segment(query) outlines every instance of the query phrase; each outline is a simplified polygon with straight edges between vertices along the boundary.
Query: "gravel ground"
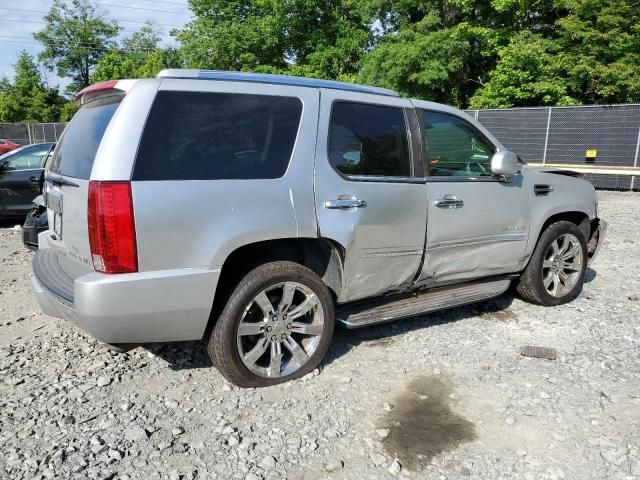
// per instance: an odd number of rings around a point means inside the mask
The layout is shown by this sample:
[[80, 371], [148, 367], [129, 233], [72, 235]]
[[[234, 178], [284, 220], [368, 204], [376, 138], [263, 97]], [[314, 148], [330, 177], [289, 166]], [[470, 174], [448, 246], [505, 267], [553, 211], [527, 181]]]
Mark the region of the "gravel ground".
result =
[[[489, 302], [359, 331], [338, 330], [329, 354], [319, 370], [300, 380], [268, 389], [238, 389], [227, 384], [210, 364], [203, 344], [197, 342], [136, 349], [126, 354], [113, 354], [69, 323], [41, 315], [29, 287], [30, 253], [22, 248], [19, 229], [0, 228], [0, 478], [206, 479], [437, 479], [460, 478], [493, 479], [640, 479], [640, 194], [600, 193], [601, 215], [610, 222], [609, 235], [597, 263], [588, 271], [584, 294], [568, 306], [545, 308], [529, 305], [509, 294]], [[525, 344], [557, 348], [557, 361], [526, 358], [518, 353]]]

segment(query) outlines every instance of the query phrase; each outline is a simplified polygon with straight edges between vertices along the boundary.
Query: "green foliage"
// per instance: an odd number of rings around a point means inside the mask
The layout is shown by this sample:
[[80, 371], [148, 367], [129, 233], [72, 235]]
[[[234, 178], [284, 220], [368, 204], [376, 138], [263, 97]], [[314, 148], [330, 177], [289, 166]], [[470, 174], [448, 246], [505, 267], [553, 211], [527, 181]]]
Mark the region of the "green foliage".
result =
[[566, 72], [556, 43], [525, 31], [513, 38], [508, 45], [498, 51], [499, 60], [495, 69], [491, 72], [489, 81], [477, 91], [470, 103], [471, 108], [502, 108], [515, 106], [556, 105], [569, 105], [578, 103], [577, 99], [571, 97], [565, 77]]
[[51, 70], [56, 70], [58, 76], [71, 78], [72, 82], [67, 89], [68, 93], [72, 93], [89, 85], [92, 70], [99, 60], [115, 44], [114, 39], [118, 35], [120, 28], [115, 22], [108, 22], [102, 19], [96, 7], [87, 0], [72, 0], [70, 4], [66, 3], [62, 0], [54, 0], [50, 11], [44, 18], [46, 25], [42, 30], [34, 34], [35, 38], [43, 44], [45, 49], [39, 54], [39, 58]]
[[287, 73], [324, 78], [353, 78], [358, 70], [360, 59], [372, 43], [373, 35], [369, 24], [370, 18], [362, 15], [360, 5], [342, 0], [329, 0], [322, 2], [311, 0], [235, 0], [231, 2], [223, 0], [189, 0], [196, 18], [184, 28], [173, 33], [181, 43], [186, 66], [193, 68], [200, 68]]
[[597, 104], [639, 102], [640, 98], [640, 3], [627, 0], [560, 0], [557, 5], [562, 14], [554, 23], [549, 33], [522, 32], [514, 34], [509, 44], [499, 51], [499, 60], [495, 69], [489, 74], [489, 81], [478, 90], [470, 102], [473, 108], [566, 104]]
[[159, 47], [160, 37], [154, 28], [150, 25], [145, 25], [131, 36], [123, 40], [120, 47], [115, 47], [108, 52], [99, 60], [91, 77], [91, 83], [106, 80], [132, 78], [150, 78], [156, 76], [159, 71], [165, 68], [177, 68], [181, 66], [181, 61], [178, 50], [171, 48], [163, 49]]
[[434, 15], [427, 15], [419, 22], [403, 28], [396, 32], [387, 35], [374, 50], [367, 55], [363, 62], [363, 67], [359, 77], [360, 82], [392, 88], [407, 96], [426, 98], [435, 101], [446, 102], [461, 105], [463, 101], [461, 88], [464, 81], [464, 65], [470, 54], [469, 42], [464, 39], [455, 28], [432, 28], [441, 21]]
[[[119, 26], [115, 22], [104, 20], [91, 0], [53, 0], [49, 13], [44, 18], [47, 27], [33, 35], [45, 46], [38, 59], [60, 76], [70, 78], [69, 94], [93, 82], [112, 79], [153, 77], [164, 68], [202, 68], [279, 73], [365, 83], [395, 89], [403, 95], [448, 103], [461, 107], [490, 108], [521, 106], [640, 102], [640, 1], [628, 0], [322, 0], [188, 0], [195, 18], [183, 28], [171, 32], [180, 43], [178, 48], [161, 48], [159, 34], [150, 24], [118, 42]], [[0, 78], [0, 121], [69, 119], [78, 108], [44, 85], [35, 61], [23, 51], [16, 64], [15, 82]]]
[[59, 121], [66, 122], [70, 121], [77, 111], [78, 111], [79, 107], [74, 101], [68, 101], [63, 104], [61, 110], [60, 114]]
[[57, 89], [49, 89], [44, 86], [37, 65], [32, 56], [25, 51], [21, 51], [15, 66], [15, 79], [12, 84], [4, 77], [0, 83], [0, 122], [36, 121], [43, 122], [51, 122], [58, 119], [63, 100], [60, 96]]

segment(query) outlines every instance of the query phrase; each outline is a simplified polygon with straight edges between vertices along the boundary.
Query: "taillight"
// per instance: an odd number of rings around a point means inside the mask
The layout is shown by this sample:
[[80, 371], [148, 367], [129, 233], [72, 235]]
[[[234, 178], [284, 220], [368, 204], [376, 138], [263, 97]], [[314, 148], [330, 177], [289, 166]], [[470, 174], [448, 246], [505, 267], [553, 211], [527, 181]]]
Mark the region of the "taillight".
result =
[[95, 270], [106, 273], [123, 273], [134, 272], [138, 270], [136, 237], [131, 186], [129, 181], [90, 181], [88, 199], [88, 229], [91, 254]]

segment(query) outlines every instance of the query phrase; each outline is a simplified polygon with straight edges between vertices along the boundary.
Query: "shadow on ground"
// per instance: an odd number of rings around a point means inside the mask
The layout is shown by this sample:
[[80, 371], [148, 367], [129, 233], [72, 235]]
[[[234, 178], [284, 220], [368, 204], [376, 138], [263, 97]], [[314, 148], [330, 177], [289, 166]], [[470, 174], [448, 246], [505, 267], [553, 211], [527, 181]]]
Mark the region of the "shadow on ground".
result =
[[586, 270], [584, 279], [584, 283], [591, 283], [597, 276], [597, 272], [591, 268], [588, 267]]
[[[331, 346], [320, 366], [326, 366], [344, 355], [348, 354], [350, 350], [362, 343], [369, 343], [373, 346], [383, 347], [392, 342], [394, 337], [422, 328], [449, 323], [480, 315], [490, 315], [498, 321], [510, 321], [516, 318], [514, 313], [509, 310], [514, 297], [509, 292], [491, 300], [421, 316], [403, 319], [380, 325], [354, 330], [349, 330], [342, 328], [336, 328]], [[144, 348], [166, 361], [170, 369], [177, 370], [207, 368], [213, 367], [207, 352], [207, 345], [205, 341], [194, 341], [153, 345], [148, 345]]]
[[19, 218], [15, 219], [0, 219], [0, 228], [12, 228], [16, 226], [21, 226], [24, 220], [24, 218]]

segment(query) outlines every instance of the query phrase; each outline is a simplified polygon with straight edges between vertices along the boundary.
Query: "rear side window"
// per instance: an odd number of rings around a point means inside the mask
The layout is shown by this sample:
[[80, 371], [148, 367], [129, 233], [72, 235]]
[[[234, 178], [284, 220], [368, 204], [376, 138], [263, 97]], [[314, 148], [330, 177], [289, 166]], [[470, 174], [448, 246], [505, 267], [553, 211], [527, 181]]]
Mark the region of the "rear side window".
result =
[[89, 179], [97, 151], [105, 131], [123, 96], [115, 95], [93, 101], [82, 107], [76, 114], [65, 130], [52, 159], [50, 170], [61, 175], [83, 179]]
[[133, 180], [201, 180], [224, 179], [270, 179], [284, 176], [293, 150], [302, 112], [302, 103], [298, 98], [247, 94], [161, 91], [157, 96], [146, 124], [139, 149], [133, 175]]
[[333, 107], [330, 125], [328, 147], [329, 161], [334, 168], [345, 175], [382, 176], [410, 176], [411, 171], [407, 131], [404, 114], [402, 108], [346, 102], [336, 102]]

